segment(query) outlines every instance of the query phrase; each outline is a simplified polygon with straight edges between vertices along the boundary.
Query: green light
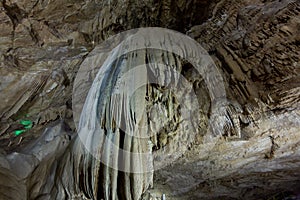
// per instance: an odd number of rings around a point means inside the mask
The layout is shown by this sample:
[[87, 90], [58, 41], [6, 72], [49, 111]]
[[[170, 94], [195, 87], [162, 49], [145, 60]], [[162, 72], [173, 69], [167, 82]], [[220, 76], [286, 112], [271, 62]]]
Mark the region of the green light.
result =
[[17, 130], [14, 132], [16, 136], [18, 136], [27, 131], [25, 130]]
[[31, 129], [32, 128], [32, 124], [28, 125], [23, 127], [26, 129]]
[[18, 136], [22, 134], [33, 127], [33, 122], [30, 120], [20, 120], [20, 124], [24, 126], [23, 127], [26, 129], [16, 130], [15, 129], [14, 133], [17, 137]]
[[25, 126], [31, 126], [32, 128], [32, 123], [33, 125], [32, 121], [28, 120], [20, 120], [20, 124], [24, 125]]

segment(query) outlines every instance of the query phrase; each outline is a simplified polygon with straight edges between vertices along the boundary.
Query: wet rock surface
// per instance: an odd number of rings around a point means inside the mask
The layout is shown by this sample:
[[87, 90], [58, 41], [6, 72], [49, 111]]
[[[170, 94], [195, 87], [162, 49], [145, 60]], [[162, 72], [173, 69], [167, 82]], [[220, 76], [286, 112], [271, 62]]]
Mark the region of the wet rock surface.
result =
[[[210, 117], [210, 102], [205, 85], [197, 84], [203, 80], [200, 76], [195, 79], [184, 62], [180, 62], [171, 56], [166, 59], [159, 53], [153, 57], [157, 60], [167, 60], [176, 67], [184, 67], [182, 74], [197, 86], [196, 93], [202, 109], [199, 113], [200, 130], [187, 152], [166, 168], [154, 172], [153, 183], [144, 185], [142, 189], [133, 184], [128, 184], [130, 178], [124, 178], [122, 184], [129, 188], [138, 188], [131, 198], [128, 191], [118, 199], [138, 199], [142, 192], [144, 199], [160, 199], [163, 193], [167, 199], [264, 199], [272, 197], [282, 199], [291, 194], [295, 196], [300, 189], [299, 136], [300, 58], [300, 3], [296, 0], [266, 1], [230, 0], [202, 1], [103, 1], [23, 1], [5, 0], [0, 3], [0, 145], [1, 149], [0, 192], [1, 199], [59, 199], [67, 197], [76, 199], [92, 198], [93, 194], [90, 184], [98, 182], [98, 172], [93, 173], [91, 178], [89, 166], [98, 165], [97, 161], [89, 157], [75, 135], [79, 116], [73, 116], [74, 107], [73, 84], [79, 68], [97, 45], [114, 34], [133, 28], [155, 26], [165, 27], [185, 33], [199, 42], [211, 55], [225, 80], [226, 92], [230, 105], [221, 112], [229, 119], [218, 135], [200, 134], [207, 129], [207, 121]], [[177, 122], [175, 118], [174, 126], [160, 132], [151, 139], [155, 151], [160, 152], [168, 141], [176, 142], [181, 139], [175, 135]], [[159, 100], [174, 110], [176, 104], [168, 103], [173, 94], [164, 93], [162, 88], [154, 86], [147, 90], [152, 100], [161, 95], [167, 97]], [[77, 99], [82, 105], [98, 70], [97, 68], [80, 88], [82, 97]], [[33, 127], [17, 137], [15, 131], [25, 128], [19, 123], [23, 118], [33, 121]], [[157, 111], [163, 109], [154, 106], [153, 112], [149, 106], [149, 114], [154, 118], [159, 118]], [[150, 178], [145, 176], [132, 178], [140, 183]], [[155, 122], [151, 122], [151, 128], [155, 131]], [[100, 60], [93, 60], [92, 64], [97, 65]], [[15, 166], [21, 163], [22, 169]], [[63, 125], [61, 118], [68, 125]], [[18, 190], [14, 189], [18, 182]]]

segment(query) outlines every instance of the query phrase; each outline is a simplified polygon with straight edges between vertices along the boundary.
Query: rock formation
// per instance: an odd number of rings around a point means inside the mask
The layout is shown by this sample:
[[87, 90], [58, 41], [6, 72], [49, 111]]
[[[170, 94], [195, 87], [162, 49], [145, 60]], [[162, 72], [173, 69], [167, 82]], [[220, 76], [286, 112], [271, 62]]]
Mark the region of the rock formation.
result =
[[[296, 196], [300, 191], [300, 113], [299, 109], [300, 89], [300, 44], [300, 4], [298, 0], [232, 0], [148, 1], [118, 1], [114, 0], [70, 1], [28, 1], [2, 0], [0, 4], [0, 95], [2, 101], [0, 107], [0, 195], [1, 199], [159, 199], [164, 195], [166, 199], [262, 199], [273, 198], [282, 199], [290, 195]], [[135, 117], [118, 115], [120, 107], [115, 107], [116, 113], [107, 113], [110, 100], [119, 105], [122, 99], [111, 95], [119, 73], [115, 72], [101, 80], [106, 87], [94, 88], [94, 93], [101, 92], [103, 105], [83, 109], [83, 105], [97, 75], [105, 67], [110, 70], [108, 65], [101, 65], [111, 53], [111, 46], [98, 50], [99, 46], [111, 36], [130, 29], [155, 26], [173, 29], [193, 38], [209, 53], [222, 77], [225, 87], [227, 104], [223, 107], [222, 102], [216, 106], [218, 115], [214, 115], [212, 96], [204, 76], [195, 72], [188, 61], [167, 52], [143, 50], [128, 53], [117, 63], [110, 63], [112, 68], [124, 70], [130, 67], [133, 62], [137, 65], [153, 63], [168, 64], [178, 71], [192, 85], [198, 105], [192, 104], [196, 118], [187, 122], [198, 124], [195, 132], [181, 132], [181, 115], [177, 95], [156, 84], [146, 85], [137, 90], [132, 101], [123, 100], [132, 106], [124, 113], [136, 113]], [[83, 139], [79, 135], [94, 112], [96, 117], [95, 127], [105, 130], [104, 135], [111, 135], [113, 143], [120, 145], [120, 141], [125, 141], [123, 147], [133, 152], [150, 152], [154, 163], [162, 164], [162, 168], [141, 175], [118, 171], [102, 163], [88, 152], [85, 145], [89, 142], [101, 141], [100, 136]], [[129, 123], [145, 123], [152, 133], [149, 141], [128, 139], [119, 127]], [[32, 121], [33, 128], [26, 130], [20, 122], [23, 118]], [[181, 152], [170, 161], [168, 157], [159, 157], [168, 153]], [[141, 160], [137, 166], [151, 166], [150, 160]], [[121, 84], [129, 88], [136, 82], [125, 81]], [[156, 123], [169, 124], [160, 130]], [[24, 129], [24, 133], [18, 136], [14, 131]], [[147, 117], [138, 112], [143, 109], [147, 110]], [[110, 147], [99, 143], [96, 148]], [[191, 140], [183, 135], [196, 136]], [[155, 75], [155, 66], [149, 67]], [[226, 122], [216, 129], [220, 121]], [[79, 125], [80, 113], [84, 114]]]

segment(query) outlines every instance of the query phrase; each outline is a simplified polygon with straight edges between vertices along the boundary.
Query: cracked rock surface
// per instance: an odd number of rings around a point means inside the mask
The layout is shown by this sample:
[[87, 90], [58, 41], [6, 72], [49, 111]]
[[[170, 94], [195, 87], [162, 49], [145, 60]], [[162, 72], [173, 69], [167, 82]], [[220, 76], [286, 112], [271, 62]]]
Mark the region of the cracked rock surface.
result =
[[[86, 1], [70, 0], [2, 0], [0, 4], [0, 103], [0, 199], [92, 199], [98, 197], [121, 199], [160, 199], [164, 193], [167, 199], [283, 199], [288, 196], [296, 197], [300, 192], [300, 76], [300, 2], [296, 0], [216, 0], [212, 1], [200, 0], [177, 1], [95, 0]], [[78, 85], [80, 95], [75, 99], [72, 95], [75, 78], [92, 51], [100, 43], [113, 35], [129, 29], [156, 26], [176, 30], [189, 36], [199, 42], [210, 54], [223, 77], [229, 105], [218, 112], [227, 119], [225, 125], [219, 129], [218, 134], [209, 131], [209, 119], [217, 124], [223, 118], [211, 115], [211, 99], [207, 96], [208, 90], [202, 77], [198, 76], [190, 69], [189, 64], [177, 57], [156, 52], [139, 52], [136, 61], [142, 64], [147, 62], [145, 57], [149, 56], [157, 62], [167, 63], [181, 70], [181, 74], [193, 85], [200, 108], [197, 112], [198, 130], [194, 140], [182, 148], [187, 150], [164, 168], [144, 176], [135, 176], [108, 170], [94, 170], [104, 167], [87, 153], [77, 135], [79, 116], [73, 115], [73, 111], [82, 107], [77, 108], [71, 103], [75, 101], [81, 106], [100, 67], [97, 60], [90, 61], [96, 68], [87, 67], [90, 76]], [[144, 106], [148, 111], [153, 155], [164, 164], [164, 160], [159, 157], [169, 150], [181, 151], [181, 133], [176, 132], [180, 123], [180, 114], [173, 94], [156, 85], [149, 85], [136, 94], [138, 99], [148, 100]], [[14, 132], [23, 128], [19, 123], [23, 118], [33, 121], [33, 128], [18, 136]], [[103, 128], [113, 128], [116, 122], [102, 113]], [[157, 130], [157, 123], [166, 123], [170, 125], [161, 130]], [[146, 149], [147, 142], [142, 141], [138, 144]], [[119, 177], [116, 183], [107, 177]], [[133, 104], [136, 110], [141, 104]], [[160, 103], [167, 106], [161, 108]]]

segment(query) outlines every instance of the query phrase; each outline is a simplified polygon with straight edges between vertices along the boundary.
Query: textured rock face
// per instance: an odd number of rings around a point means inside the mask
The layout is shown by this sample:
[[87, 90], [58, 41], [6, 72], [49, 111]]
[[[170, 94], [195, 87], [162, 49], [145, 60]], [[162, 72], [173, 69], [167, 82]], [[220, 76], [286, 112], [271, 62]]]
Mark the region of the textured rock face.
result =
[[1, 98], [5, 104], [0, 105], [1, 120], [0, 133], [9, 132], [14, 129], [16, 125], [8, 126], [7, 123], [14, 124], [14, 120], [27, 116], [37, 124], [45, 124], [58, 118], [71, 118], [71, 93], [74, 79], [80, 64], [89, 51], [100, 42], [112, 35], [128, 29], [149, 26], [159, 26], [166, 27], [187, 32], [189, 26], [207, 18], [209, 1], [191, 1], [187, 2], [179, 1], [174, 4], [171, 0], [162, 2], [150, 1], [146, 2], [130, 1], [121, 3], [116, 1], [2, 1], [0, 5], [1, 34], [0, 44], [1, 82]]
[[[100, 69], [100, 65], [95, 65], [94, 70], [85, 71], [86, 67], [95, 61], [101, 62], [106, 53], [101, 51], [105, 45], [95, 48], [81, 66], [74, 84], [79, 86], [84, 84], [84, 87], [74, 88], [73, 99], [75, 114], [81, 113], [78, 129], [79, 136], [77, 140], [82, 142], [86, 149], [103, 164], [84, 162], [84, 165], [90, 166], [97, 180], [91, 181], [99, 184], [98, 188], [87, 185], [86, 190], [90, 198], [119, 199], [139, 199], [152, 184], [153, 180], [153, 170], [164, 167], [181, 157], [194, 141], [197, 136], [201, 136], [200, 129], [204, 132], [207, 121], [207, 115], [210, 101], [207, 97], [200, 100], [198, 106], [197, 96], [192, 92], [194, 88], [202, 95], [209, 96], [204, 80], [208, 81], [202, 75], [214, 72], [211, 60], [207, 60], [207, 55], [198, 43], [183, 35], [165, 29], [153, 28], [151, 29], [141, 29], [133, 31], [131, 37], [124, 41], [116, 42], [115, 47]], [[211, 98], [220, 98], [225, 94], [224, 90], [216, 89], [221, 81], [218, 76], [210, 76], [210, 82], [207, 86], [210, 90]], [[199, 70], [188, 67], [184, 57], [189, 58], [193, 61], [198, 60]], [[99, 69], [93, 83], [85, 82], [88, 77], [93, 76], [93, 71]], [[90, 88], [83, 108], [81, 103], [82, 94]], [[166, 52], [159, 49], [167, 49], [174, 50], [174, 52]], [[199, 74], [195, 77], [192, 73]], [[200, 124], [200, 118], [204, 119]], [[141, 49], [133, 51], [131, 49]]]
[[[277, 195], [279, 199], [287, 193], [299, 191], [299, 148], [299, 125], [300, 71], [299, 54], [300, 6], [298, 0], [264, 1], [230, 0], [206, 1], [89, 1], [23, 1], [5, 0], [0, 3], [0, 99], [0, 145], [6, 152], [1, 167], [0, 180], [10, 180], [0, 183], [0, 199], [20, 199], [26, 196], [30, 199], [48, 199], [70, 197], [81, 199], [97, 196], [92, 188], [98, 187], [98, 196], [107, 197], [107, 191], [117, 191], [120, 199], [138, 199], [144, 192], [144, 198], [158, 198], [165, 193], [168, 199], [212, 199], [219, 198], [238, 199], [242, 198], [251, 199], [264, 198]], [[48, 139], [41, 137], [36, 143], [32, 143], [49, 123], [60, 118], [64, 119], [75, 133], [75, 126], [73, 122], [72, 109], [72, 93], [74, 80], [79, 67], [94, 47], [110, 36], [125, 30], [149, 26], [160, 26], [177, 30], [190, 36], [196, 40], [210, 53], [223, 76], [226, 87], [226, 95], [231, 103], [228, 107], [220, 112], [229, 119], [227, 125], [223, 127], [219, 136], [201, 135], [201, 131], [207, 130], [207, 121], [210, 117], [210, 101], [205, 84], [199, 84], [196, 94], [202, 109], [198, 116], [201, 130], [187, 152], [168, 167], [154, 172], [153, 183], [144, 185], [142, 190], [134, 184], [148, 180], [144, 177], [132, 177], [121, 174], [122, 180], [118, 183], [127, 187], [122, 191], [119, 186], [101, 185], [105, 176], [93, 171], [90, 167], [99, 165], [98, 161], [91, 158], [78, 140], [74, 139], [68, 147], [69, 137], [65, 135], [66, 130], [51, 128], [55, 134]], [[175, 111], [176, 105], [168, 102], [173, 96], [160, 87], [152, 86], [147, 89], [155, 109], [149, 108], [149, 113], [153, 119], [162, 118], [156, 110], [163, 110], [155, 105], [155, 101], [165, 104]], [[159, 156], [167, 140], [177, 141], [174, 129], [170, 127], [151, 138], [155, 151]], [[153, 55], [156, 61], [165, 60], [179, 68], [183, 68], [182, 74], [196, 85], [202, 81], [201, 77], [193, 78], [193, 74], [184, 63], [171, 56], [165, 58], [158, 52]], [[20, 136], [14, 136], [12, 131], [20, 129], [18, 121], [24, 118], [34, 121], [34, 128]], [[18, 193], [2, 189], [3, 184], [7, 184], [11, 191], [15, 191], [13, 186], [23, 178], [27, 178], [20, 186]], [[19, 159], [26, 169], [22, 172], [10, 165]], [[47, 149], [46, 143], [50, 141], [59, 148], [54, 152]], [[92, 83], [99, 69], [91, 72], [87, 82]], [[82, 94], [83, 103], [89, 87]], [[155, 130], [155, 121], [150, 123], [150, 127]], [[97, 65], [99, 60], [92, 60], [92, 64]], [[78, 123], [78, 116], [74, 116], [75, 122]], [[105, 127], [113, 124], [106, 121]], [[135, 188], [139, 188], [136, 193], [132, 192]], [[175, 117], [174, 128], [178, 122]], [[26, 152], [32, 156], [23, 156]], [[146, 191], [150, 185], [154, 187]]]

